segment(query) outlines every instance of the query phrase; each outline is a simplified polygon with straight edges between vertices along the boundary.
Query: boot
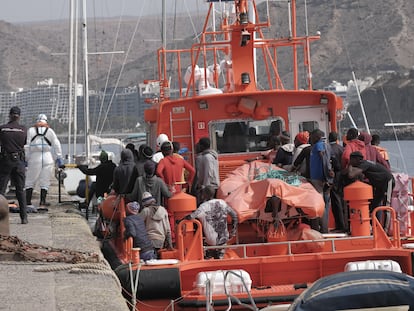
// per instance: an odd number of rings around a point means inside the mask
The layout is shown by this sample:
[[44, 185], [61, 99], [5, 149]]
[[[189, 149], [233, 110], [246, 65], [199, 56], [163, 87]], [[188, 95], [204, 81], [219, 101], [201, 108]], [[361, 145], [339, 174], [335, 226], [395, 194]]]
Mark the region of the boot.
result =
[[46, 202], [47, 190], [45, 189], [41, 189], [40, 198], [40, 206], [48, 206], [51, 204], [47, 203]]
[[26, 202], [27, 206], [28, 206], [32, 205], [31, 201], [33, 190], [33, 188], [29, 188], [27, 189], [26, 190]]

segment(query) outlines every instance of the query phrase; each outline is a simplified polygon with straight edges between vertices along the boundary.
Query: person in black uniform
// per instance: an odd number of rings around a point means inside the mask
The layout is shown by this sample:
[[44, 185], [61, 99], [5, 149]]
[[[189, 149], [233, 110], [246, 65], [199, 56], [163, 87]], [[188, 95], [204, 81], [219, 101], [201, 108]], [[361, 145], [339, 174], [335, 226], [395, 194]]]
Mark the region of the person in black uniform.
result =
[[27, 133], [27, 129], [23, 126], [19, 124], [21, 110], [20, 112], [20, 107], [14, 106], [10, 110], [8, 123], [0, 126], [0, 145], [1, 149], [0, 156], [0, 194], [5, 195], [8, 182], [11, 180], [16, 188], [16, 195], [19, 205], [21, 224], [28, 224], [26, 205], [26, 201], [24, 188], [25, 184], [25, 161], [24, 146], [26, 142]]

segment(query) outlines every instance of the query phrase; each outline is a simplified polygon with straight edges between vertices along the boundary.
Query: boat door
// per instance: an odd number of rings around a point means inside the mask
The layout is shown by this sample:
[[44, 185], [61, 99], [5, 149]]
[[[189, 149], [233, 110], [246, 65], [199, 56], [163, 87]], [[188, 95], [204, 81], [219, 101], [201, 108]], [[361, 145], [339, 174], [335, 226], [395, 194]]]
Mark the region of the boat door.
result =
[[293, 107], [289, 108], [288, 116], [289, 118], [289, 130], [292, 138], [294, 138], [299, 132], [303, 131], [307, 131], [310, 133], [315, 129], [319, 129], [325, 132], [326, 138], [330, 131], [328, 111], [327, 106], [308, 107]]

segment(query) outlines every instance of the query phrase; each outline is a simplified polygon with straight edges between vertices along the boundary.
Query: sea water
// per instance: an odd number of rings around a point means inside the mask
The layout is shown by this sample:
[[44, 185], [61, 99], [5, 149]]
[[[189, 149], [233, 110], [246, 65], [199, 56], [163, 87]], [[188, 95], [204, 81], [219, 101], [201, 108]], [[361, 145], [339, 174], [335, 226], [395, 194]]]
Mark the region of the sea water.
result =
[[410, 176], [414, 176], [414, 140], [402, 140], [400, 141], [381, 141], [380, 146], [387, 148], [390, 159], [390, 163], [393, 171], [398, 172], [402, 172], [407, 174]]

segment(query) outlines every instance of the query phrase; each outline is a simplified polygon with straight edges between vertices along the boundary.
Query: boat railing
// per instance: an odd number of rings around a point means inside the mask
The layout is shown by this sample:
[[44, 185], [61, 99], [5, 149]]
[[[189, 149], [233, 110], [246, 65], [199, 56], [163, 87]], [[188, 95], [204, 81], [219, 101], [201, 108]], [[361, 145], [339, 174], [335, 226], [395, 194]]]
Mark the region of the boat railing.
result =
[[354, 240], [374, 240], [374, 237], [372, 236], [343, 237], [327, 238], [312, 240], [289, 241], [275, 242], [254, 243], [242, 244], [235, 244], [215, 246], [204, 246], [204, 250], [224, 249], [235, 250], [241, 250], [241, 254], [242, 258], [255, 257], [248, 254], [254, 253], [249, 251], [251, 249], [257, 250], [258, 248], [262, 248], [274, 246], [287, 246], [287, 251], [285, 255], [292, 255], [296, 254], [292, 250], [294, 245], [314, 243], [326, 243], [330, 245], [328, 249], [325, 246], [325, 251], [333, 253], [337, 252], [339, 247], [337, 245], [338, 241], [342, 241], [347, 240], [349, 241]]
[[372, 215], [377, 215], [377, 212], [389, 212], [390, 225], [385, 230], [377, 217], [372, 217], [372, 235], [366, 236], [344, 236], [326, 237], [322, 239], [309, 240], [289, 241], [240, 244], [234, 244], [218, 246], [204, 246], [204, 250], [219, 249], [239, 250], [239, 252], [243, 258], [254, 257], [248, 254], [254, 254], [255, 252], [250, 250], [255, 250], [259, 248], [271, 248], [272, 246], [286, 249], [286, 253], [280, 255], [294, 255], [293, 247], [302, 244], [310, 244], [323, 243], [323, 247], [324, 251], [334, 253], [341, 250], [341, 246], [338, 244], [344, 241], [361, 240], [368, 240], [372, 242], [372, 248], [400, 248], [401, 246], [399, 223], [396, 217], [396, 212], [392, 207], [386, 206], [381, 206], [374, 209]]

